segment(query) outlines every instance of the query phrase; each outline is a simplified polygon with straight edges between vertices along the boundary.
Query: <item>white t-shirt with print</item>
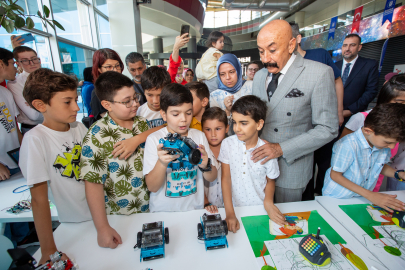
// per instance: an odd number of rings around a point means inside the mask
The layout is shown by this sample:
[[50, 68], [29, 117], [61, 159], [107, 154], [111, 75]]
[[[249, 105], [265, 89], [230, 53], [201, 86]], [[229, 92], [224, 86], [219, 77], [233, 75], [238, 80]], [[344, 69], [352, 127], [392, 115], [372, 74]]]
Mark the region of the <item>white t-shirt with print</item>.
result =
[[[350, 117], [349, 121], [346, 123], [345, 127], [354, 132], [355, 131], [364, 126], [365, 118], [366, 118], [362, 112], [360, 112]], [[373, 110], [371, 108], [370, 110], [366, 111], [367, 115], [368, 114]]]
[[41, 124], [38, 125], [25, 134], [20, 152], [20, 168], [29, 186], [48, 181], [54, 202], [57, 208], [60, 222], [79, 222], [91, 220], [91, 214], [86, 199], [84, 181], [79, 181], [80, 168], [79, 166], [82, 144], [82, 140], [87, 132], [86, 126], [79, 122], [70, 123], [70, 131], [62, 132], [53, 130]]
[[7, 152], [11, 151], [20, 147], [18, 138], [18, 134], [15, 117], [19, 114], [18, 110], [14, 101], [11, 93], [4, 87], [0, 85], [0, 148], [0, 163], [12, 169], [19, 167], [9, 156]]
[[[196, 209], [202, 209], [204, 205], [204, 185], [202, 172], [198, 168], [198, 166], [192, 166], [189, 168], [176, 168], [180, 163], [177, 161], [170, 164], [167, 168], [166, 175], [164, 183], [157, 192], [151, 192], [149, 204], [150, 208], [150, 212], [157, 212], [164, 211], [168, 212], [173, 211], [188, 211]], [[165, 127], [149, 135], [146, 141], [144, 156], [143, 172], [145, 176], [152, 171], [158, 161], [157, 147], [160, 139], [165, 137], [168, 133], [167, 127]], [[213, 156], [207, 140], [203, 132], [190, 128], [188, 131], [188, 137], [192, 139], [197, 145], [202, 144], [205, 148], [213, 163]], [[215, 162], [212, 166], [216, 166]]]
[[137, 116], [141, 116], [147, 119], [149, 123], [151, 128], [152, 128], [163, 125], [165, 123], [166, 123], [163, 119], [160, 113], [160, 111], [152, 111], [148, 106], [147, 102], [138, 108], [137, 112]]
[[220, 153], [218, 157], [218, 161], [229, 165], [230, 169], [232, 185], [232, 199], [234, 207], [243, 206], [262, 205], [266, 193], [264, 192], [267, 182], [266, 176], [271, 179], [277, 179], [280, 173], [277, 159], [272, 159], [261, 166], [263, 159], [255, 163], [251, 159], [252, 152], [257, 148], [265, 144], [259, 137], [257, 144], [254, 148], [247, 150], [244, 142], [239, 140], [235, 134], [223, 140], [221, 146]]
[[211, 165], [216, 167], [217, 169], [217, 177], [214, 181], [210, 182], [204, 179], [204, 184], [205, 194], [207, 197], [209, 202], [214, 205], [218, 207], [224, 207], [222, 192], [221, 181], [221, 163], [216, 160], [215, 156], [211, 158], [212, 162], [212, 164], [217, 164], [215, 165]]
[[42, 123], [44, 118], [42, 114], [31, 107], [30, 107], [23, 96], [23, 90], [27, 79], [30, 74], [24, 71], [23, 73], [17, 75], [15, 81], [8, 81], [7, 86], [9, 90], [12, 94], [14, 98], [15, 102], [18, 107], [20, 114], [18, 117], [18, 122], [31, 125], [34, 125]]

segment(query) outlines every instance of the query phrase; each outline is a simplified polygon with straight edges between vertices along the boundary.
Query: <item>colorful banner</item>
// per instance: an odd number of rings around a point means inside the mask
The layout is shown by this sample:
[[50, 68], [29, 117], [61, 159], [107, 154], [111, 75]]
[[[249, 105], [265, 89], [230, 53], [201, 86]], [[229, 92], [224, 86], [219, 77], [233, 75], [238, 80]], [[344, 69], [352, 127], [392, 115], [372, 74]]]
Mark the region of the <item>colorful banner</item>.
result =
[[363, 7], [364, 6], [362, 6], [355, 9], [352, 27], [351, 33], [353, 33], [355, 30], [358, 34], [360, 31], [360, 23], [362, 15]]
[[333, 40], [334, 38], [335, 30], [337, 26], [337, 19], [338, 17], [336, 16], [331, 19], [329, 32], [328, 39], [328, 40], [332, 37]]
[[392, 19], [394, 10], [395, 8], [396, 0], [387, 0], [386, 3], [383, 15], [382, 24], [383, 25], [387, 20], [391, 23], [392, 23]]
[[379, 75], [381, 72], [382, 68], [384, 59], [387, 46], [389, 39], [390, 38], [387, 38], [384, 43], [383, 45], [381, 54], [379, 64]]

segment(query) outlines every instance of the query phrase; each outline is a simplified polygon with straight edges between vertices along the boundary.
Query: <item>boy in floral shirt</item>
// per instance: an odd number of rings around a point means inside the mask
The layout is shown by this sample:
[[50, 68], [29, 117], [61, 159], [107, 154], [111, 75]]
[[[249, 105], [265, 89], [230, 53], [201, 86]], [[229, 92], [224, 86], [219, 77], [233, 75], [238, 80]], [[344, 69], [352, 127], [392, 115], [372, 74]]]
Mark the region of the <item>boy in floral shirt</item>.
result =
[[103, 107], [108, 111], [106, 115], [91, 126], [83, 141], [80, 178], [85, 180], [86, 197], [98, 234], [98, 244], [102, 247], [115, 248], [118, 244], [122, 243], [120, 235], [109, 225], [106, 214], [120, 214], [127, 215], [149, 211], [149, 195], [143, 175], [143, 162], [144, 148], [142, 144], [126, 159], [116, 157], [114, 146], [117, 142], [130, 139], [142, 133], [142, 137], [152, 132], [146, 119], [136, 115], [139, 104], [139, 96], [134, 90], [132, 81], [124, 75], [117, 72], [107, 72], [100, 75], [95, 84], [95, 91]]

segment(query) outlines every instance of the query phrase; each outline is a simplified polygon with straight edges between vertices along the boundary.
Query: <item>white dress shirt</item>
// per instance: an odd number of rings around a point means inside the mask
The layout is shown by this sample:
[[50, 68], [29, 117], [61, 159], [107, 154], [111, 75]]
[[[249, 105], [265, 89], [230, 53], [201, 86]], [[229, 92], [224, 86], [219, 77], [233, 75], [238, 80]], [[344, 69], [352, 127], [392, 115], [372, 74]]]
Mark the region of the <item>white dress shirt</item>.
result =
[[[297, 56], [293, 53], [288, 61], [284, 67], [280, 72], [281, 74], [278, 79], [278, 84], [280, 84], [286, 73], [294, 61], [296, 57]], [[266, 90], [268, 86], [272, 79], [272, 73], [269, 73], [269, 74], [266, 80]]]
[[349, 72], [348, 76], [349, 76], [352, 69], [354, 65], [358, 58], [358, 54], [355, 59], [354, 58], [351, 62], [347, 62], [343, 57], [343, 63], [341, 73], [342, 78], [343, 76], [343, 74], [347, 63], [351, 63], [351, 65], [349, 67]]

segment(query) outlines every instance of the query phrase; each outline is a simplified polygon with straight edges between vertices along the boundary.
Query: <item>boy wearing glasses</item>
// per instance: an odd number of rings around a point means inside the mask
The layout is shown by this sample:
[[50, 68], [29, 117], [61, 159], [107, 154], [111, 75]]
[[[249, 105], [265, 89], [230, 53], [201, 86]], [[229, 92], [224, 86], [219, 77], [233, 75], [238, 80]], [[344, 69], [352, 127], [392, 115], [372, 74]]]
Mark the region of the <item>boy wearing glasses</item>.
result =
[[134, 152], [126, 159], [119, 159], [114, 150], [114, 144], [123, 140], [127, 141], [142, 133], [144, 143], [146, 138], [153, 130], [149, 130], [149, 124], [145, 118], [136, 115], [139, 104], [139, 94], [135, 93], [132, 80], [118, 72], [108, 71], [101, 74], [95, 82], [95, 92], [102, 105], [107, 111], [106, 115], [91, 126], [83, 140], [80, 179], [85, 180], [86, 197], [98, 235], [97, 239], [99, 246], [104, 247], [115, 248], [122, 243], [121, 236], [108, 224], [107, 214], [129, 215], [149, 211], [149, 193], [146, 186], [143, 174], [143, 163], [144, 149], [143, 145], [138, 146]]
[[23, 134], [30, 130], [38, 124], [42, 123], [44, 119], [42, 114], [31, 107], [26, 101], [23, 96], [23, 89], [29, 74], [40, 68], [41, 68], [41, 60], [37, 57], [37, 53], [29, 47], [25, 46], [17, 46], [13, 51], [14, 58], [18, 67], [22, 68], [23, 72], [16, 76], [16, 80], [8, 82], [7, 86], [10, 91], [13, 95], [16, 104], [18, 105], [19, 115], [17, 119], [21, 124], [21, 130]]

